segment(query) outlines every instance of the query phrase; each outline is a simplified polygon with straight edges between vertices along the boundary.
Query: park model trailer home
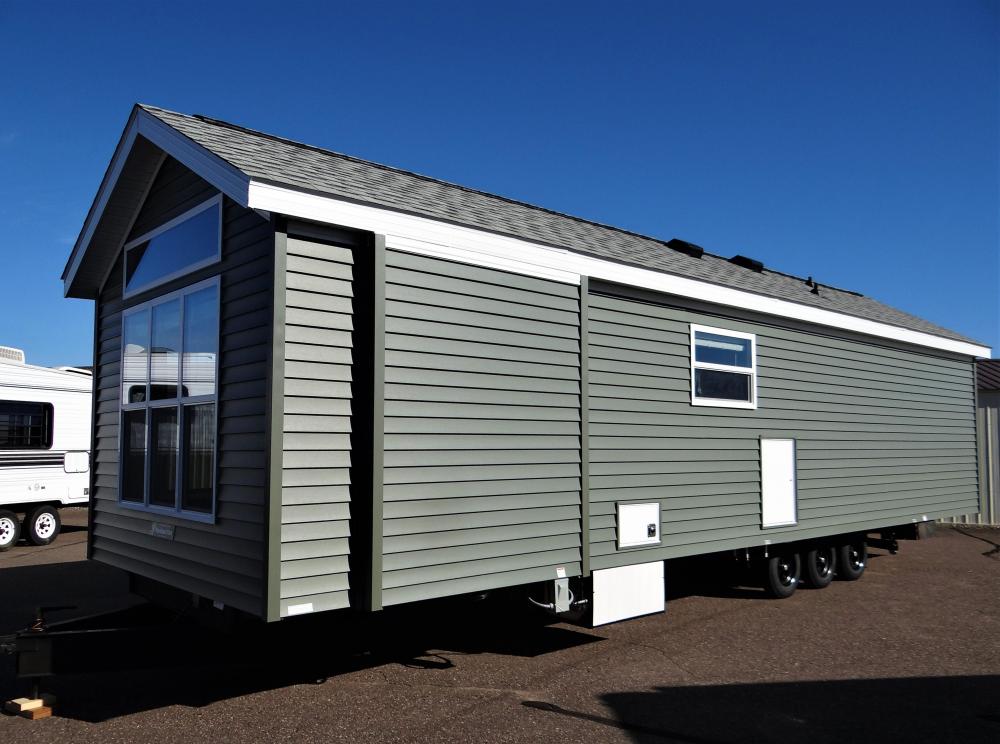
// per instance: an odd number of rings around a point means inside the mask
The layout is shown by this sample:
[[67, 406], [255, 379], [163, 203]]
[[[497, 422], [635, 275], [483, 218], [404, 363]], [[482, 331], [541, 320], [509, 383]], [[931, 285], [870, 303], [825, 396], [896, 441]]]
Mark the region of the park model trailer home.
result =
[[0, 551], [10, 550], [22, 536], [32, 545], [50, 544], [59, 535], [61, 524], [58, 509], [65, 506], [84, 506], [89, 502], [92, 389], [93, 381], [89, 370], [70, 367], [50, 368], [26, 364], [23, 350], [0, 346]]
[[347, 608], [368, 612], [400, 603], [529, 584], [544, 586], [556, 611], [589, 600], [596, 624], [663, 609], [663, 561], [668, 558], [733, 551], [756, 562], [772, 594], [787, 594], [801, 575], [821, 587], [835, 572], [851, 579], [864, 570], [864, 534], [978, 509], [974, 360], [990, 353], [983, 345], [860, 295], [773, 271], [746, 257], [720, 258], [682, 241], [661, 241], [202, 117], [138, 105], [133, 111], [63, 274], [66, 296], [95, 299], [94, 495], [89, 556], [130, 572], [138, 591], [171, 593], [269, 620]]

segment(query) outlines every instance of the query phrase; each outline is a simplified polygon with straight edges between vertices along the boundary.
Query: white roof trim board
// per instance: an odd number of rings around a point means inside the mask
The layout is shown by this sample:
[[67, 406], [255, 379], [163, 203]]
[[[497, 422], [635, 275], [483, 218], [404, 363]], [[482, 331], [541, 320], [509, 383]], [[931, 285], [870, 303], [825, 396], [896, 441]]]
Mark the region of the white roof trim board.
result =
[[575, 284], [584, 276], [728, 306], [972, 356], [990, 356], [990, 347], [939, 337], [929, 334], [748, 292], [583, 255], [577, 253], [402, 213], [251, 181], [248, 207], [293, 217], [384, 234], [387, 247]]
[[[506, 217], [527, 213], [549, 222], [550, 233], [577, 225], [606, 239], [615, 229], [366, 162], [218, 122], [137, 106], [130, 118], [63, 275], [67, 295], [137, 136], [141, 135], [241, 205], [261, 211], [384, 234], [387, 247], [575, 284], [584, 276], [722, 305], [970, 356], [990, 357], [990, 348], [918, 319], [862, 297], [855, 302], [869, 303], [892, 320], [917, 326], [909, 328], [864, 317], [864, 304], [853, 314], [823, 307], [787, 299], [724, 284], [724, 280], [706, 281], [660, 269], [633, 265], [627, 252], [621, 254], [622, 262], [596, 256], [585, 238], [570, 240], [572, 250], [462, 223], [461, 214], [452, 220], [420, 215], [395, 204], [368, 203], [279, 183], [287, 174], [267, 172], [267, 181], [252, 171], [267, 167], [261, 150], [272, 145], [282, 155], [299, 148], [309, 157], [347, 163], [353, 170], [369, 168], [401, 182], [393, 184], [397, 193], [385, 190], [369, 198], [375, 203], [388, 196], [410, 197], [408, 185], [428, 183], [435, 189], [448, 191], [496, 210], [510, 209]], [[621, 242], [640, 241], [646, 250], [655, 240], [621, 231]], [[321, 165], [310, 161], [310, 168], [293, 173], [300, 183]], [[821, 290], [852, 301], [851, 294], [825, 287]], [[533, 235], [529, 225], [515, 225], [521, 236]], [[798, 280], [771, 273], [771, 278], [791, 280], [795, 294]], [[365, 189], [354, 182], [351, 197]], [[648, 263], [645, 256], [635, 255], [635, 263]], [[662, 244], [663, 255], [673, 255], [672, 250]], [[227, 136], [238, 140], [227, 149]], [[726, 271], [748, 271], [726, 265]]]

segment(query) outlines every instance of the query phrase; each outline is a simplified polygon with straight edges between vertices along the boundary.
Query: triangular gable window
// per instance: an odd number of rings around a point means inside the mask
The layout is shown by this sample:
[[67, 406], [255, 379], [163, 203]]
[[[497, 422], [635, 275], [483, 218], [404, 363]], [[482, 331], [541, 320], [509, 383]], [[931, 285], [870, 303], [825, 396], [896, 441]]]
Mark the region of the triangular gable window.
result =
[[125, 296], [131, 295], [171, 280], [220, 260], [221, 196], [217, 196], [129, 243], [125, 248]]

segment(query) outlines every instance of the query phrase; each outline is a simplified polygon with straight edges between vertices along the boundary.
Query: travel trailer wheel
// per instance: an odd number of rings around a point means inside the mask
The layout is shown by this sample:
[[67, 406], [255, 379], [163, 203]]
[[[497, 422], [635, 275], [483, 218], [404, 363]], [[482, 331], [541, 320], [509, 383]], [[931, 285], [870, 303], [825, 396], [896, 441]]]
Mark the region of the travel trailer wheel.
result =
[[773, 555], [765, 560], [764, 566], [765, 570], [764, 588], [772, 598], [786, 598], [792, 595], [795, 591], [799, 582], [801, 570], [801, 561], [798, 553], [784, 553], [786, 554]]
[[6, 551], [15, 545], [19, 537], [20, 525], [17, 515], [12, 512], [4, 510], [0, 510], [0, 552]]
[[837, 552], [834, 546], [820, 546], [807, 551], [804, 555], [804, 572], [807, 583], [814, 588], [823, 588], [829, 585], [832, 581], [835, 573], [836, 557]]
[[837, 558], [837, 565], [836, 574], [838, 579], [853, 581], [862, 577], [867, 564], [866, 542], [862, 539], [857, 539], [839, 547]]
[[33, 511], [25, 521], [28, 539], [33, 545], [41, 546], [49, 544], [59, 535], [61, 524], [57, 510], [49, 506], [42, 506]]

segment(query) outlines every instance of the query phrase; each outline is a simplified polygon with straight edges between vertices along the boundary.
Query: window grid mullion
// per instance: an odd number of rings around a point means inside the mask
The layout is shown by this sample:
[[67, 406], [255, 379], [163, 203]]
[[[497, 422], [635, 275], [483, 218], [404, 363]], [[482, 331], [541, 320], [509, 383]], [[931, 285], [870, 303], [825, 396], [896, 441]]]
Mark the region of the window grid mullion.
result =
[[184, 350], [186, 341], [185, 324], [185, 314], [187, 295], [181, 295], [179, 299], [180, 308], [179, 313], [179, 336], [176, 392], [177, 396], [178, 425], [177, 434], [177, 453], [175, 487], [175, 508], [179, 514], [182, 510], [182, 490], [181, 479], [183, 471], [185, 457], [182, 434], [184, 423], [183, 418], [184, 408], [183, 404], [184, 392]]
[[175, 466], [175, 509], [179, 514], [182, 510], [181, 492], [182, 493], [181, 479], [183, 471], [182, 464], [184, 450], [183, 446], [184, 408], [183, 404], [177, 403], [177, 421], [178, 423], [176, 436], [177, 456]]
[[724, 364], [705, 362], [694, 360], [694, 367], [697, 368], [728, 372], [737, 372], [745, 374], [753, 374], [755, 371], [753, 367], [749, 366], [728, 365]]

